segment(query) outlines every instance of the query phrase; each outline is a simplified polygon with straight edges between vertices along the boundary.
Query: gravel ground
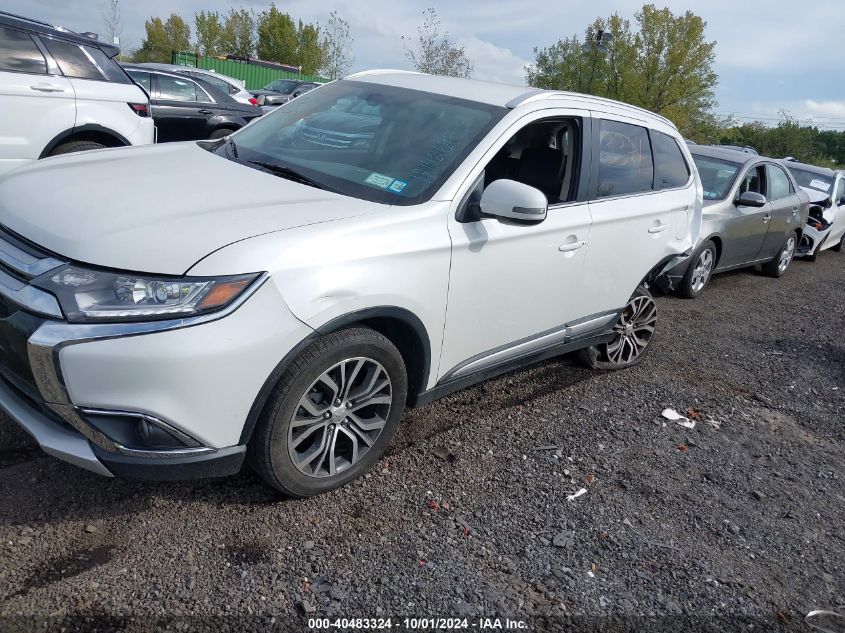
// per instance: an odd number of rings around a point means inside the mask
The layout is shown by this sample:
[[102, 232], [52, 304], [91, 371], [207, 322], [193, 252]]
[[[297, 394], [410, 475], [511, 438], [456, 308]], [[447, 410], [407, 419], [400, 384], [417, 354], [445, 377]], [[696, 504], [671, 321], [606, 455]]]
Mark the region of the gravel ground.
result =
[[[845, 495], [845, 256], [828, 251], [814, 264], [800, 261], [779, 281], [746, 271], [718, 276], [699, 301], [659, 298], [660, 324], [653, 348], [641, 366], [618, 373], [592, 373], [563, 358], [497, 379], [409, 413], [391, 451], [370, 475], [341, 490], [310, 500], [280, 500], [250, 472], [228, 479], [159, 485], [102, 479], [45, 456], [12, 423], [0, 418], [0, 629], [7, 630], [266, 630], [307, 630], [307, 617], [392, 617], [394, 629], [404, 630], [402, 617], [466, 617], [471, 629], [483, 616], [520, 618], [530, 630], [718, 631], [806, 630], [802, 616], [815, 607], [845, 610]], [[703, 417], [691, 431], [661, 418], [663, 408], [699, 409]], [[588, 493], [570, 501], [566, 497], [583, 486]]]

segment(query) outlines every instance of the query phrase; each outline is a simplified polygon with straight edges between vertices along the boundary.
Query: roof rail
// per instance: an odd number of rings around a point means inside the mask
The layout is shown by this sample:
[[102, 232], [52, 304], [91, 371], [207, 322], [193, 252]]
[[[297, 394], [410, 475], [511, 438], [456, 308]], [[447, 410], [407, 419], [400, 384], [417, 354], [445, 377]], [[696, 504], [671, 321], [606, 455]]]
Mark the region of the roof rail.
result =
[[643, 108], [622, 102], [607, 98], [569, 91], [557, 91], [538, 89], [527, 92], [512, 100], [506, 106], [512, 109], [523, 104], [542, 99], [556, 97], [582, 99], [586, 101], [597, 102], [618, 107], [634, 112], [656, 118], [677, 129], [676, 125], [670, 120], [663, 116]]
[[38, 20], [17, 14], [12, 13], [4, 11], [0, 11], [0, 16], [10, 17], [16, 19], [31, 23], [36, 24], [54, 29], [56, 28], [54, 25]]

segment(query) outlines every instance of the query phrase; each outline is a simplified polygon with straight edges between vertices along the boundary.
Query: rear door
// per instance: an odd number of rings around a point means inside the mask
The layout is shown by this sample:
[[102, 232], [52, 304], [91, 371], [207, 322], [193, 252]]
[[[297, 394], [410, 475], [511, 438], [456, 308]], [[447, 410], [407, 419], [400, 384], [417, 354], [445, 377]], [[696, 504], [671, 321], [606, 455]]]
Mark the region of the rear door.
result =
[[56, 64], [42, 48], [39, 41], [28, 33], [5, 26], [0, 26], [0, 174], [39, 157], [46, 146], [58, 135], [73, 128], [76, 120], [76, 107], [74, 90], [69, 80], [62, 76]]
[[[695, 185], [686, 161], [674, 170], [675, 176], [660, 177], [655, 183], [655, 168], [648, 128], [640, 120], [610, 113], [594, 113], [593, 152], [590, 211], [593, 222], [587, 259], [584, 269], [589, 291], [581, 299], [586, 314], [621, 308], [644, 277], [664, 259], [684, 250], [677, 242], [679, 234], [686, 240], [689, 218], [696, 200]], [[687, 222], [681, 232], [679, 222]]]
[[837, 245], [845, 233], [845, 175], [840, 174], [836, 177], [832, 209], [834, 212], [833, 225], [830, 233], [827, 239], [826, 245]]
[[158, 142], [206, 139], [210, 133], [209, 120], [213, 115], [212, 104], [206, 93], [193, 81], [187, 77], [179, 77], [153, 73], [154, 104], [152, 109], [158, 132]]
[[749, 191], [766, 195], [766, 172], [764, 163], [754, 163], [741, 175], [733, 193], [734, 201], [731, 211], [732, 216], [725, 224], [722, 254], [717, 268], [722, 269], [755, 261], [763, 246], [772, 215], [772, 205], [768, 200], [763, 207], [751, 207], [738, 204], [738, 200], [742, 193]]
[[770, 205], [770, 215], [767, 223], [768, 227], [763, 244], [755, 258], [760, 259], [766, 259], [774, 257], [780, 250], [790, 233], [798, 227], [799, 219], [800, 201], [790, 179], [783, 168], [773, 163], [766, 163], [766, 195]]

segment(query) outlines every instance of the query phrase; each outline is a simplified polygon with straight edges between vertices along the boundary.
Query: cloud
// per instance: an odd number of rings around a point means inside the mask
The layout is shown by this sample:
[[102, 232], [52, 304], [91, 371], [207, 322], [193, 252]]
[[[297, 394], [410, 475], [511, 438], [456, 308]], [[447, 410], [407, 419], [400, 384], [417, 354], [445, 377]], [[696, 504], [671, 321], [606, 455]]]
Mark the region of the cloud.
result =
[[472, 35], [459, 38], [458, 44], [464, 46], [468, 57], [474, 64], [473, 79], [520, 85], [525, 85], [525, 67], [528, 61], [514, 54], [510, 49], [498, 46]]

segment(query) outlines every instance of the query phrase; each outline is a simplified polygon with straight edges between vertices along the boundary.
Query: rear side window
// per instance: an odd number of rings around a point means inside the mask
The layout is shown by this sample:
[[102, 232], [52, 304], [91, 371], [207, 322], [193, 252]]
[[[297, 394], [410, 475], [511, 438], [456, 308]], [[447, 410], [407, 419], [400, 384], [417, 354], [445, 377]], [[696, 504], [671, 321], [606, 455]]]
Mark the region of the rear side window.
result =
[[[194, 102], [198, 101], [197, 86], [193, 81], [158, 74], [157, 79], [158, 84], [159, 98], [163, 100]], [[203, 93], [201, 93], [202, 100], [206, 100]]]
[[675, 139], [663, 133], [651, 130], [651, 140], [654, 159], [654, 190], [668, 189], [682, 186], [688, 182], [690, 174], [689, 168]]
[[218, 78], [203, 74], [195, 74], [196, 77], [206, 82], [226, 94], [231, 94], [232, 92], [236, 92], [230, 84]]
[[8, 71], [35, 74], [47, 74], [47, 65], [44, 57], [32, 39], [28, 34], [0, 25], [0, 71]]
[[654, 170], [648, 133], [645, 127], [608, 120], [600, 120], [599, 153], [600, 151], [597, 197], [606, 197], [652, 191], [654, 179]]
[[778, 200], [789, 196], [792, 192], [792, 187], [788, 177], [780, 167], [767, 163], [766, 167], [768, 184], [769, 200]]
[[46, 37], [41, 39], [56, 61], [63, 74], [68, 77], [83, 79], [104, 80], [122, 83], [129, 83], [128, 79], [118, 65], [99, 48]]
[[133, 70], [127, 70], [128, 74], [140, 85], [146, 90], [148, 94], [151, 93], [151, 79], [149, 73]]

